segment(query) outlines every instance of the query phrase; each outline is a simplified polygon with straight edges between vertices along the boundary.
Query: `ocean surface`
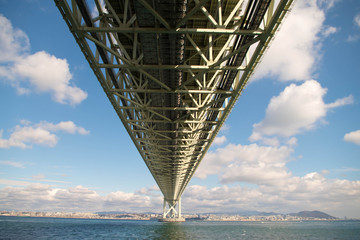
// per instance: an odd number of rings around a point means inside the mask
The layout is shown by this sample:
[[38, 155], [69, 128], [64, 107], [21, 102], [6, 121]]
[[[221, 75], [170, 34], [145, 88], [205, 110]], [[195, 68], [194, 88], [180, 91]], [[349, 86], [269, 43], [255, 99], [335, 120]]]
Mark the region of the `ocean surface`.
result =
[[360, 239], [360, 221], [315, 221], [293, 222], [217, 222], [195, 221], [188, 221], [184, 223], [162, 223], [155, 221], [105, 220], [81, 219], [44, 218], [22, 217], [0, 217], [0, 239], [219, 239], [223, 240], [228, 239], [334, 239]]

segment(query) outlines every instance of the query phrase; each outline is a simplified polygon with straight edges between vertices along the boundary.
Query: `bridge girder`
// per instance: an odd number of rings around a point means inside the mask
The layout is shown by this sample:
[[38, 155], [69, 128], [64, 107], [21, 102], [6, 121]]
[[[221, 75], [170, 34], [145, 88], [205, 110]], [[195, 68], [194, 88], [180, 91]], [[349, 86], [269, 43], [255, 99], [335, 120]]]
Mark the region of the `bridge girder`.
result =
[[197, 0], [170, 5], [154, 1], [140, 0], [136, 1], [126, 0], [122, 1], [104, 0], [104, 7], [99, 0], [95, 0], [96, 11], [91, 12], [84, 0], [54, 0], [98, 80], [162, 192], [171, 209], [176, 205], [190, 180], [240, 95], [291, 5], [293, 0], [239, 0]]

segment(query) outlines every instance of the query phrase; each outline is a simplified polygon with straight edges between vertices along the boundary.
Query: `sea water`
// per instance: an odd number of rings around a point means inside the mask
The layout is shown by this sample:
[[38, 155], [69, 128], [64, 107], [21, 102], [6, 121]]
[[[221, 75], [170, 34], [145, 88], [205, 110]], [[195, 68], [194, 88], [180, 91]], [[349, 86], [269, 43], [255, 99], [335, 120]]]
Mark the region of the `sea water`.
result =
[[182, 223], [162, 223], [155, 221], [110, 220], [80, 219], [43, 218], [25, 217], [0, 217], [0, 239], [219, 239], [223, 240], [228, 239], [334, 239], [360, 239], [360, 221], [315, 221], [293, 222], [219, 222], [197, 221], [189, 221]]

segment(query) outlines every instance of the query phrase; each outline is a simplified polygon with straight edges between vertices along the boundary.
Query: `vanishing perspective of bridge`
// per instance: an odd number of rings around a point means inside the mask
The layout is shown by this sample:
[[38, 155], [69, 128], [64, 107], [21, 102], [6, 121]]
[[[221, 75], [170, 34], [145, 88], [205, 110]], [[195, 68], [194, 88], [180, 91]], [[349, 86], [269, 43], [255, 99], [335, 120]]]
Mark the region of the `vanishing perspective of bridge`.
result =
[[54, 0], [57, 6], [89, 64], [164, 196], [163, 219], [169, 221], [181, 221], [181, 196], [220, 129], [232, 109], [290, 7], [293, 0], [95, 0], [90, 5], [84, 0]]

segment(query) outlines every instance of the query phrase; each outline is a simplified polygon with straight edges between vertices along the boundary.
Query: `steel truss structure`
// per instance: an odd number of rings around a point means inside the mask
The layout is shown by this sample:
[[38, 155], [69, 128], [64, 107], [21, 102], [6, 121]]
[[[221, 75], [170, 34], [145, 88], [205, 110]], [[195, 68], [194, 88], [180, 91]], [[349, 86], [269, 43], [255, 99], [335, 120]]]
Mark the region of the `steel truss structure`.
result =
[[[181, 218], [180, 198], [190, 180], [240, 95], [291, 5], [293, 0], [118, 0], [97, 0], [90, 6], [83, 0], [54, 0], [57, 6], [97, 78], [158, 185], [164, 196], [164, 218]], [[174, 210], [177, 205], [179, 210]]]

